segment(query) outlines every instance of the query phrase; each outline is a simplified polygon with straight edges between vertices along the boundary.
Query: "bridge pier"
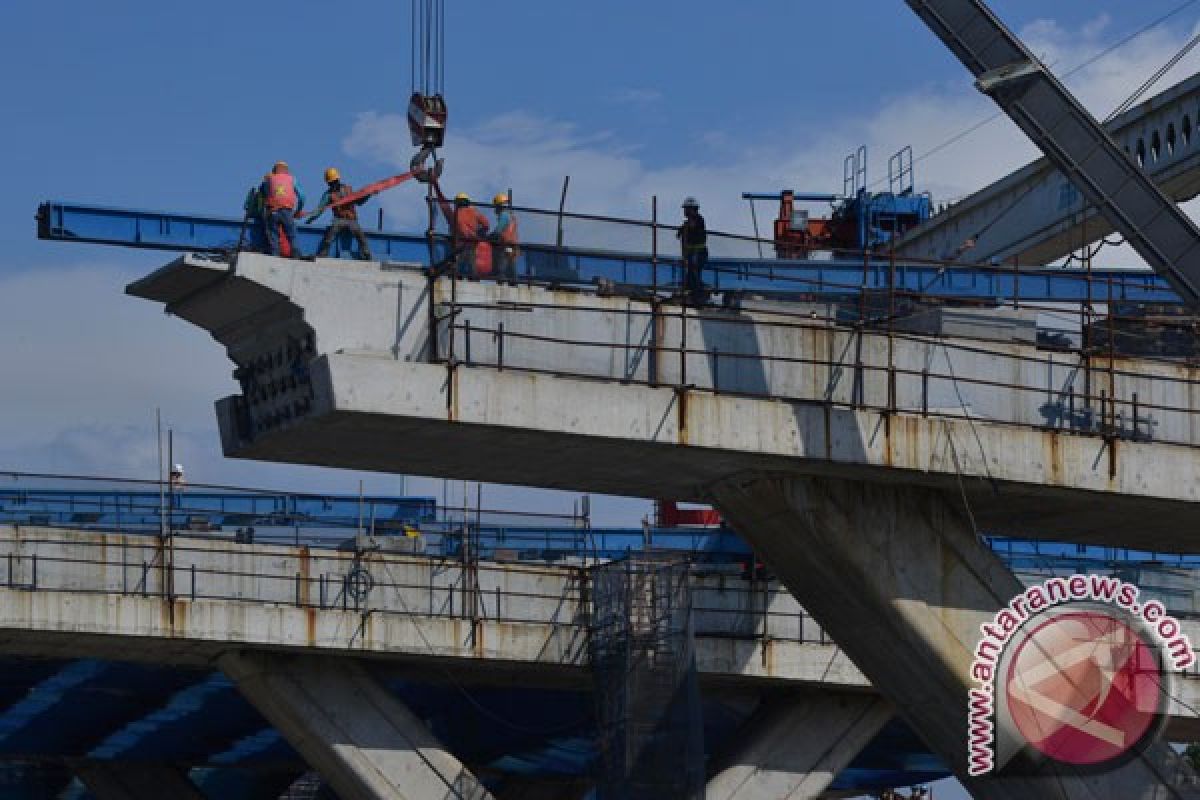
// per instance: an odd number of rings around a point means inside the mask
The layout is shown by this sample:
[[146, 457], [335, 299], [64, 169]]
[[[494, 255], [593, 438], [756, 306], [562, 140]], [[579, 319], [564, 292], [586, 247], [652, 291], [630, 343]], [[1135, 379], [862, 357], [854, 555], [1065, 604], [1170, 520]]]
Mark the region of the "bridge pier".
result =
[[86, 761], [72, 765], [72, 771], [97, 800], [158, 800], [165, 797], [181, 800], [205, 800], [203, 793], [187, 776], [185, 772], [167, 764], [132, 762]]
[[768, 697], [740, 731], [738, 748], [725, 760], [725, 766], [708, 781], [706, 800], [771, 800], [778, 798], [809, 800], [820, 797], [836, 777], [859, 753], [891, 718], [893, 711], [890, 703], [875, 695], [812, 693], [780, 701]]
[[463, 765], [435, 739], [426, 726], [352, 658], [298, 657], [261, 652], [235, 651], [220, 656], [218, 666], [236, 683], [240, 691], [331, 786], [342, 800], [372, 800], [383, 797], [413, 800], [490, 800], [491, 795]]
[[970, 666], [980, 627], [1023, 588], [998, 557], [979, 540], [958, 496], [932, 489], [770, 473], [735, 476], [709, 487], [715, 503], [738, 531], [749, 540], [780, 579], [931, 748], [949, 764], [974, 797], [984, 800], [1027, 800], [1031, 798], [1118, 800], [1196, 797], [1195, 790], [1179, 786], [1189, 769], [1164, 742], [1155, 744], [1139, 757], [1095, 777], [1065, 767], [1043, 763], [1019, 777], [967, 777], [967, 718]]

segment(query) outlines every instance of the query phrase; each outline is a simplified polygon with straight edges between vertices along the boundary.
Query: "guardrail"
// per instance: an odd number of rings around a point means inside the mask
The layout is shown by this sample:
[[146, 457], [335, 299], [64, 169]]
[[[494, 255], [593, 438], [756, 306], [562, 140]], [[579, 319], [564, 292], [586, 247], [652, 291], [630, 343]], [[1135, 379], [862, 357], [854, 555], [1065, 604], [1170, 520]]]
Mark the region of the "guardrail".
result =
[[[275, 545], [242, 546], [179, 535], [167, 538], [14, 528], [7, 534], [0, 531], [0, 586], [16, 591], [133, 596], [176, 602], [218, 601], [284, 605], [313, 610], [465, 620], [473, 624], [491, 622], [544, 625], [589, 632], [593, 616], [592, 566], [477, 563], [468, 564], [434, 556], [373, 551], [335, 551]], [[837, 646], [782, 585], [771, 579], [742, 576], [739, 572], [694, 564], [689, 572], [694, 634], [704, 638]], [[1172, 606], [1171, 593], [1154, 590], [1146, 595], [1165, 600], [1172, 614], [1182, 619], [1200, 620], [1200, 613]], [[1200, 663], [1188, 671], [1188, 677], [1200, 677]]]
[[[350, 611], [366, 615], [407, 615], [587, 628], [591, 617], [590, 597], [591, 567], [580, 565], [469, 563], [424, 554], [394, 554], [376, 550], [346, 552], [270, 545], [245, 546], [179, 535], [164, 539], [145, 535], [72, 534], [65, 532], [15, 528], [10, 536], [0, 535], [0, 586], [21, 591], [129, 595], [173, 601], [221, 601], [284, 604], [309, 609]], [[691, 575], [697, 635], [830, 644], [831, 640], [781, 585], [742, 579], [737, 570], [714, 573]]]
[[[1026, 341], [1001, 341], [965, 331], [952, 335], [923, 331], [912, 321], [930, 310], [845, 317], [840, 306], [816, 304], [806, 309], [697, 309], [652, 298], [644, 302], [498, 302], [487, 299], [455, 279], [439, 309], [441, 324], [435, 362], [555, 375], [756, 398], [803, 401], [841, 408], [956, 420], [982, 421], [1125, 440], [1199, 445], [1193, 396], [1200, 379], [1178, 359], [1121, 357], [1113, 347], [1036, 344], [1030, 330]], [[961, 318], [959, 326], [987, 326], [988, 317]]]
[[[1177, 294], [1160, 278], [1146, 270], [1070, 270], [903, 258], [898, 264], [880, 255], [848, 250], [818, 250], [806, 258], [775, 258], [776, 244], [770, 239], [714, 231], [708, 234], [712, 256], [704, 277], [717, 290], [817, 295], [834, 297], [889, 290], [923, 296], [979, 302], [1105, 302], [1110, 288], [1116, 301], [1180, 304]], [[653, 291], [677, 288], [683, 278], [674, 226], [659, 222], [518, 207], [522, 243], [516, 266], [520, 280], [533, 283], [590, 286], [605, 282], [637, 286]], [[236, 253], [239, 249], [263, 250], [263, 241], [257, 227], [240, 218], [110, 207], [51, 200], [38, 206], [38, 237], [49, 240], [187, 252]], [[381, 211], [376, 225], [363, 224], [375, 258], [425, 266], [443, 263], [454, 247], [441, 212], [433, 213], [429, 233], [386, 232]], [[297, 230], [301, 252], [314, 253], [323, 235], [323, 226], [300, 225]], [[354, 257], [352, 242], [334, 241], [332, 257]]]

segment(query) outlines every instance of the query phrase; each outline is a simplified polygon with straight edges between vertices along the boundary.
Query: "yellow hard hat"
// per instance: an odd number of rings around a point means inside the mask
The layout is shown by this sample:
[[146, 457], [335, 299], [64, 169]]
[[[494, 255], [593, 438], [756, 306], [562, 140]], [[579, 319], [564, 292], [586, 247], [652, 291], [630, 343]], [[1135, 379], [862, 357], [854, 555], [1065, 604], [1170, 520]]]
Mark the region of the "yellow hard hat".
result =
[[509, 196], [505, 193], [499, 193], [494, 196], [493, 201], [493, 205], [507, 205], [509, 202]]
[[273, 167], [273, 171], [282, 170], [288, 170], [289, 166], [286, 162], [281, 160], [276, 162]]
[[456, 203], [470, 203], [470, 198], [468, 194], [464, 192], [461, 192], [456, 195], [455, 200]]
[[324, 173], [324, 178], [326, 182], [340, 181], [340, 173], [335, 167], [328, 167]]

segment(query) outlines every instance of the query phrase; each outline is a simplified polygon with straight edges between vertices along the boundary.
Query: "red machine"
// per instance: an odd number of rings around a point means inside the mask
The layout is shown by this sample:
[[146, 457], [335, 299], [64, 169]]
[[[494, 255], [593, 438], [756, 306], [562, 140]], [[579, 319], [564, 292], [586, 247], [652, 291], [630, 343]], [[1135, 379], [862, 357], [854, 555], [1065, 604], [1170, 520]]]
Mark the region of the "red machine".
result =
[[[794, 191], [788, 190], [780, 194], [779, 214], [774, 223], [774, 240], [776, 248], [776, 257], [783, 259], [806, 259], [812, 250], [833, 249], [844, 247], [854, 240], [855, 231], [853, 225], [834, 218], [822, 218], [810, 217], [807, 211], [795, 209], [796, 197]], [[820, 200], [830, 199], [821, 195]]]
[[658, 524], [662, 527], [697, 526], [708, 527], [717, 527], [723, 525], [723, 520], [719, 512], [713, 509], [680, 509], [676, 501], [657, 500], [656, 505]]

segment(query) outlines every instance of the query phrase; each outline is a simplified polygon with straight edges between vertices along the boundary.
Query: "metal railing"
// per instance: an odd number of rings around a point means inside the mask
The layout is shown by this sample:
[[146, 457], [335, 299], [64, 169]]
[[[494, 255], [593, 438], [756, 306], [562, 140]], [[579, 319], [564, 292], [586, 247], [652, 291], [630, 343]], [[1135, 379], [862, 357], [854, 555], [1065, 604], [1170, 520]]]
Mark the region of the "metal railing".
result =
[[[0, 537], [0, 586], [17, 591], [128, 596], [159, 599], [167, 603], [217, 601], [272, 605], [369, 615], [465, 620], [477, 625], [489, 622], [543, 625], [587, 635], [593, 622], [593, 566], [469, 563], [419, 554], [395, 554], [377, 551], [335, 551], [275, 545], [242, 546], [183, 536], [163, 540], [155, 536], [16, 529], [11, 536]], [[770, 642], [837, 646], [821, 627], [776, 580], [693, 564], [688, 571], [695, 636], [710, 639], [733, 639], [764, 645]], [[1149, 587], [1147, 595], [1163, 600], [1177, 618], [1197, 620], [1200, 614], [1172, 600], [1194, 601], [1169, 588]], [[1200, 677], [1200, 663], [1187, 676]]]
[[[833, 407], [992, 422], [1120, 439], [1200, 445], [1190, 394], [1197, 379], [1186, 365], [1200, 361], [1200, 351], [1190, 343], [1200, 334], [1198, 319], [1176, 312], [1148, 319], [1131, 301], [1179, 305], [1158, 291], [1159, 279], [1091, 269], [1027, 271], [1014, 266], [897, 261], [894, 254], [822, 251], [802, 260], [772, 261], [752, 258], [766, 240], [725, 233], [708, 235], [714, 257], [702, 274], [711, 290], [724, 293], [725, 307], [692, 307], [683, 293], [681, 259], [661, 255], [675, 244], [676, 227], [656, 222], [517, 209], [523, 225], [517, 278], [535, 284], [586, 286], [630, 301], [618, 310], [612, 302], [497, 302], [456, 287], [472, 268], [452, 259], [485, 243], [450, 232], [447, 216], [431, 211], [430, 257], [453, 282], [437, 313], [443, 323], [434, 361], [763, 398], [817, 402]], [[564, 314], [562, 329], [585, 330], [615, 316], [640, 334], [637, 338], [562, 336], [528, 321]], [[763, 352], [762, 339], [810, 336], [819, 331], [844, 337], [821, 353], [796, 350]], [[1032, 280], [1074, 284], [1070, 303], [1023, 301], [1020, 290]], [[823, 392], [789, 390], [777, 373], [828, 372]], [[580, 361], [649, 366], [609, 371], [579, 368]], [[981, 281], [985, 287], [971, 302], [962, 300], [962, 281]], [[1009, 393], [1008, 410], [989, 414], [987, 397]], [[748, 305], [741, 298], [757, 291], [786, 302]], [[935, 317], [965, 313], [948, 335]], [[956, 286], [957, 306], [944, 306], [947, 286]], [[863, 359], [863, 341], [882, 351]], [[912, 270], [924, 270], [921, 286], [912, 286]], [[999, 332], [971, 331], [988, 325], [990, 313]], [[992, 362], [971, 375], [969, 361]], [[494, 270], [484, 277], [505, 278]]]
[[[587, 628], [589, 624], [592, 567], [580, 565], [542, 565], [477, 562], [470, 563], [422, 554], [394, 554], [378, 551], [339, 551], [269, 545], [243, 546], [179, 535], [164, 540], [146, 535], [77, 534], [51, 530], [28, 531], [17, 527], [11, 537], [0, 538], [0, 575], [3, 587], [20, 591], [125, 595], [169, 601], [223, 601], [278, 604], [308, 609], [355, 612], [366, 615], [401, 615]], [[831, 640], [778, 583], [696, 573], [690, 577], [695, 595], [696, 632], [703, 636], [831, 644]]]

